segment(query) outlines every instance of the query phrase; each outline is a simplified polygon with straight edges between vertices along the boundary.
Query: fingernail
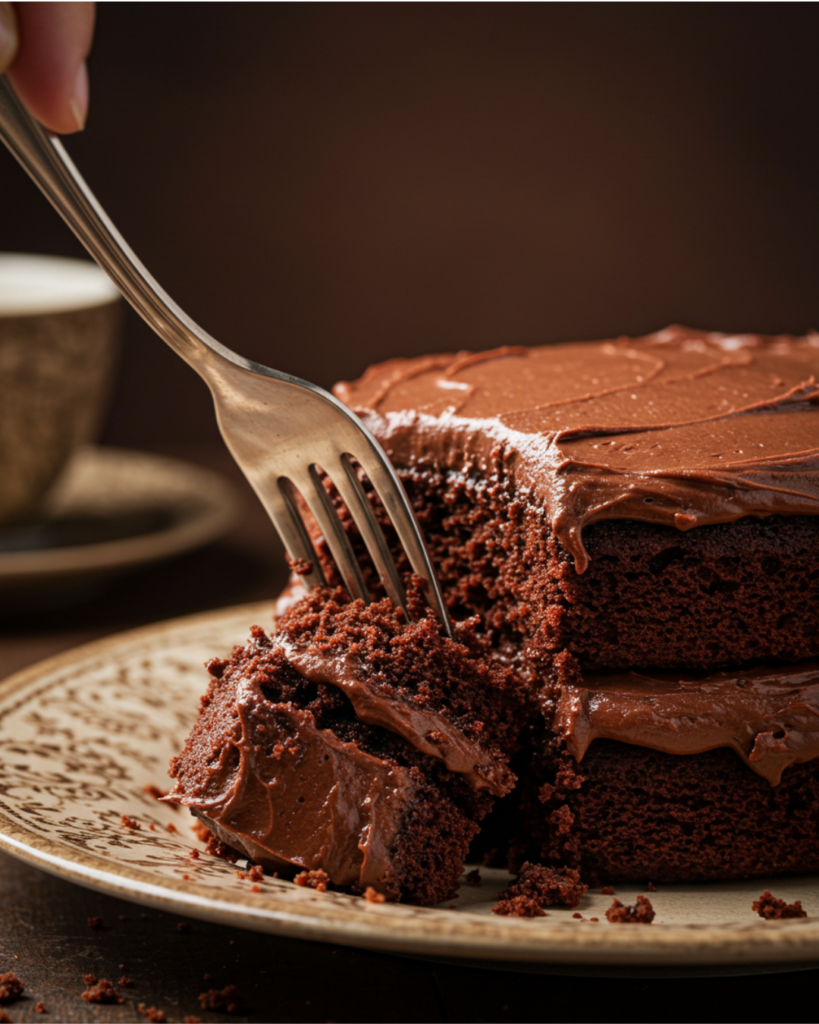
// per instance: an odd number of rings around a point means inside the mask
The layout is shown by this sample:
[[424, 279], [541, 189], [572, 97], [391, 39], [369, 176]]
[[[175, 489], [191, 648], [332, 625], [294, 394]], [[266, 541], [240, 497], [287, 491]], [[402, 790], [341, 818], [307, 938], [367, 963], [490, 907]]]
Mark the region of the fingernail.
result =
[[78, 69], [76, 77], [73, 95], [68, 103], [77, 126], [77, 131], [82, 131], [85, 126], [87, 117], [89, 94], [89, 84], [86, 64], [83, 62]]
[[18, 34], [15, 14], [10, 3], [2, 2], [0, 6], [0, 74], [4, 73], [12, 64], [18, 50]]

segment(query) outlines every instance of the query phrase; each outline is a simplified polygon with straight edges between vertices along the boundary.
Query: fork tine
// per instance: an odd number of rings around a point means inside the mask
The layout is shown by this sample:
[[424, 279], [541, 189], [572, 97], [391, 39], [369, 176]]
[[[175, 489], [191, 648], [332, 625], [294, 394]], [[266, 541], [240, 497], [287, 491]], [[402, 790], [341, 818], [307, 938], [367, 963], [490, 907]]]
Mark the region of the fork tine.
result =
[[431, 562], [420, 528], [400, 479], [391, 466], [380, 453], [379, 449], [374, 447], [361, 453], [353, 452], [347, 453], [359, 462], [376, 491], [390, 518], [414, 572], [425, 580], [428, 586], [427, 599], [437, 614], [447, 635], [452, 638], [452, 629], [437, 577]]
[[287, 488], [288, 480], [281, 477], [276, 487], [268, 489], [265, 507], [284, 543], [291, 560], [302, 559], [312, 564], [313, 568], [312, 572], [300, 577], [308, 590], [317, 583], [323, 585], [326, 581], [318, 558], [313, 547], [303, 521]]
[[395, 607], [401, 608], [409, 620], [406, 604], [406, 596], [393, 559], [383, 534], [348, 455], [342, 454], [339, 459], [342, 472], [336, 477], [332, 477], [334, 483], [354, 520], [389, 597]]
[[329, 547], [350, 596], [354, 599], [359, 598], [369, 604], [370, 598], [361, 571], [347, 536], [316, 469], [314, 464], [309, 466], [308, 473], [303, 486], [297, 484]]

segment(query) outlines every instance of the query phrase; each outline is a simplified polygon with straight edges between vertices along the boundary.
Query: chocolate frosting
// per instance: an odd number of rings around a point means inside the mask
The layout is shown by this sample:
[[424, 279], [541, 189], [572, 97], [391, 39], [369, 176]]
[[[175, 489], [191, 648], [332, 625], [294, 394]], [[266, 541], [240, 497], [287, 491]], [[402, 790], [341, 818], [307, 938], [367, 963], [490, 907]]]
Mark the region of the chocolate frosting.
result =
[[729, 522], [748, 515], [819, 514], [819, 333], [802, 337], [721, 334], [674, 326], [640, 338], [464, 353], [394, 360], [371, 367], [358, 381], [336, 385], [336, 394], [362, 417], [397, 466], [409, 468], [441, 467], [490, 479], [510, 478], [515, 487], [541, 504], [562, 546], [573, 555], [578, 573], [589, 565], [581, 534], [585, 526], [602, 519], [634, 519], [686, 529], [701, 525]]
[[633, 672], [584, 676], [582, 685], [564, 684], [555, 705], [553, 728], [579, 763], [592, 742], [602, 737], [678, 755], [695, 754], [720, 747], [732, 747], [753, 770], [776, 786], [785, 767], [819, 757], [819, 661], [786, 668], [712, 673], [707, 675], [692, 673], [683, 678], [670, 673], [644, 674]]
[[[399, 895], [391, 870], [390, 847], [397, 834], [403, 810], [417, 788], [407, 769], [386, 763], [339, 739], [331, 730], [318, 729], [310, 712], [285, 703], [272, 708], [253, 682], [242, 681], [237, 695], [238, 729], [235, 737], [224, 744], [217, 762], [208, 766], [205, 785], [188, 794], [180, 783], [168, 799], [191, 807], [223, 840], [254, 859], [278, 867], [290, 864], [308, 869], [323, 868], [335, 885], [363, 888], [370, 885], [392, 897]], [[269, 746], [251, 739], [261, 735], [257, 721], [274, 717], [276, 741]], [[323, 802], [316, 799], [318, 793], [326, 794]]]
[[316, 683], [323, 683], [339, 687], [350, 700], [359, 719], [369, 725], [380, 726], [401, 736], [420, 752], [442, 760], [450, 771], [461, 774], [474, 790], [487, 790], [498, 797], [513, 789], [516, 779], [498, 752], [489, 750], [467, 736], [443, 713], [423, 707], [386, 689], [356, 660], [335, 654], [325, 654], [312, 647], [300, 648], [286, 641], [277, 640], [288, 661], [302, 677]]

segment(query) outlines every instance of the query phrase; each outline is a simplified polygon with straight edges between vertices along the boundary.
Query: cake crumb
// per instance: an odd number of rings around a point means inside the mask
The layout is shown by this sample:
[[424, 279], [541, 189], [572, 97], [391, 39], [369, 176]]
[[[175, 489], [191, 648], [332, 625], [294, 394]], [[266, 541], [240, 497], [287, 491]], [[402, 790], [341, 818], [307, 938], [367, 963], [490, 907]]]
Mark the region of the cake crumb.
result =
[[652, 892], [656, 892], [658, 891], [655, 885], [650, 881], [647, 884], [647, 891]]
[[201, 1024], [201, 1019], [193, 1015], [186, 1015], [183, 1019], [184, 1024]]
[[12, 1024], [12, 1019], [5, 1010], [0, 1009], [0, 1024]]
[[123, 814], [121, 816], [121, 820], [124, 827], [132, 831], [141, 830], [141, 824], [135, 819]]
[[263, 866], [259, 864], [251, 866], [248, 873], [250, 880], [254, 882], [261, 882], [264, 876], [264, 870]]
[[173, 823], [168, 823], [166, 827], [168, 832], [171, 833], [178, 833], [178, 829], [176, 827]]
[[482, 878], [478, 869], [476, 868], [467, 873], [464, 877], [464, 883], [469, 886], [482, 886]]
[[90, 974], [83, 974], [83, 981], [86, 986], [90, 987], [96, 984], [97, 980], [96, 976]]
[[140, 1003], [137, 1008], [138, 1012], [147, 1018], [151, 1024], [165, 1024], [166, 1018], [164, 1012], [158, 1009], [154, 1006], [146, 1007], [144, 1003]]
[[[521, 867], [516, 882], [498, 895], [500, 909], [493, 908], [494, 912], [507, 916], [540, 916], [530, 912], [529, 902], [533, 902], [540, 906], [560, 905], [570, 908], [577, 906], [588, 888], [580, 879], [579, 873], [576, 869], [564, 868], [557, 869], [526, 861]], [[516, 902], [520, 896], [526, 898]]]
[[292, 572], [299, 576], [303, 576], [308, 575], [313, 572], [313, 563], [309, 560], [303, 557], [291, 559], [288, 555], [287, 562]]
[[235, 863], [241, 855], [219, 839], [216, 835], [209, 833], [206, 843], [206, 851], [209, 855], [223, 859], [230, 863]]
[[305, 870], [296, 875], [293, 880], [296, 885], [303, 887], [309, 887], [314, 889], [319, 892], [326, 892], [329, 880], [329, 876], [323, 869], [316, 869], [314, 870]]
[[599, 922], [599, 918], [597, 917], [592, 917], [589, 919], [591, 923], [592, 922], [596, 923]]
[[758, 899], [752, 903], [752, 910], [765, 920], [774, 920], [798, 918], [807, 918], [807, 912], [803, 910], [801, 901], [796, 901], [792, 904], [787, 904], [784, 900], [774, 897], [769, 890], [765, 890]]
[[134, 983], [132, 979], [124, 975], [120, 978], [118, 983], [120, 987], [132, 987]]
[[0, 1003], [8, 1003], [14, 1001], [20, 997], [24, 991], [24, 984], [11, 970], [0, 975]]
[[604, 895], [615, 895], [615, 891], [612, 886], [606, 886], [601, 889], [601, 893]]
[[615, 898], [611, 906], [606, 912], [606, 918], [611, 923], [644, 923], [649, 924], [654, 920], [655, 912], [650, 901], [644, 895], [638, 895], [635, 905], [625, 905]]
[[43, 1002], [39, 1001], [35, 1006], [35, 1012], [42, 1014], [48, 1012]]
[[575, 912], [572, 916], [574, 919], [578, 919], [583, 920], [583, 916], [579, 912]]
[[492, 908], [492, 912], [502, 916], [529, 917], [546, 916], [538, 900], [524, 894], [520, 894], [507, 899], [500, 899]]
[[371, 886], [367, 886], [363, 894], [363, 898], [369, 903], [377, 904], [386, 902], [386, 898], [384, 894], [377, 891]]
[[262, 891], [261, 887], [258, 883], [254, 883], [251, 888], [252, 893], [259, 893]]
[[236, 985], [229, 985], [220, 990], [212, 989], [197, 996], [203, 1010], [223, 1010], [228, 1013], [235, 1013], [241, 1006], [243, 998]]
[[82, 998], [88, 1002], [100, 1004], [122, 1004], [123, 1000], [119, 995], [116, 989], [111, 982], [106, 979], [101, 979], [95, 984], [90, 985], [88, 989], [82, 993]]
[[189, 851], [188, 855], [191, 859], [198, 860], [200, 857], [200, 851], [194, 848]]
[[88, 927], [93, 930], [100, 930], [104, 928], [103, 918], [99, 917], [92, 917], [88, 919]]

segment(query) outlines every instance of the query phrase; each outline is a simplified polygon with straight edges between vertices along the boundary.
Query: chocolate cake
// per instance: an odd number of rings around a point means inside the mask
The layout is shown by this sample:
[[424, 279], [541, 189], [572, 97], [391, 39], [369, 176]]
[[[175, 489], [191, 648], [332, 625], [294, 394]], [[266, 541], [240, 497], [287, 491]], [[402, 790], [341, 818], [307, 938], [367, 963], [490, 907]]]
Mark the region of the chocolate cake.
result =
[[[516, 868], [526, 859], [580, 871], [585, 882], [727, 878], [816, 869], [819, 816], [819, 631], [814, 627], [819, 585], [819, 337], [723, 335], [674, 327], [640, 338], [392, 360], [335, 389], [383, 444], [417, 511], [464, 652], [452, 657], [432, 704], [448, 728], [409, 728], [399, 708], [417, 700], [420, 675], [405, 683], [400, 662], [373, 659], [361, 636], [373, 614], [371, 641], [382, 653], [400, 640], [402, 657], [424, 636], [427, 671], [442, 666], [434, 620], [407, 627], [384, 602], [365, 609], [318, 592], [283, 616], [280, 638], [256, 633], [250, 648], [211, 668], [215, 678], [200, 721], [176, 767], [175, 799], [191, 804], [220, 835], [227, 780], [236, 776], [236, 759], [218, 770], [206, 765], [210, 753], [234, 748], [226, 740], [253, 718], [252, 729], [306, 738], [312, 752], [337, 743], [359, 778], [379, 787], [384, 777], [418, 780], [394, 802], [385, 845], [397, 852], [382, 858], [378, 886], [390, 896], [430, 903], [452, 889], [465, 848], [494, 801], [512, 787], [509, 759], [520, 782], [481, 826]], [[276, 832], [292, 844], [268, 859], [328, 870], [335, 883], [359, 888], [371, 883], [347, 841], [337, 837], [297, 858], [309, 813], [294, 807]], [[231, 842], [262, 859], [270, 853], [245, 840], [263, 804], [249, 796], [230, 808], [243, 824], [228, 830]], [[448, 822], [434, 867], [419, 853], [432, 820]], [[329, 580], [338, 582], [324, 542], [314, 528], [315, 550]], [[352, 522], [328, 483], [354, 547], [367, 559]], [[291, 606], [311, 575], [302, 565], [283, 607]], [[457, 735], [482, 751], [453, 761]], [[276, 758], [267, 754], [258, 778], [276, 778]], [[454, 704], [459, 656], [469, 668]], [[468, 708], [483, 693], [475, 734]], [[371, 495], [388, 537], [390, 521]]]
[[316, 590], [285, 615], [273, 637], [254, 626], [250, 645], [208, 665], [212, 680], [196, 726], [170, 772], [177, 781], [169, 799], [190, 807], [221, 840], [264, 865], [283, 871], [296, 867], [325, 872], [332, 884], [363, 894], [369, 887], [391, 898], [431, 905], [453, 897], [469, 845], [495, 798], [509, 793], [517, 782], [509, 767], [524, 716], [514, 675], [488, 657], [474, 635], [475, 621], [458, 624], [455, 641], [442, 637], [432, 613], [424, 614], [416, 591], [413, 607], [423, 616], [409, 625], [386, 599], [366, 607], [361, 601], [350, 602], [343, 591]]

